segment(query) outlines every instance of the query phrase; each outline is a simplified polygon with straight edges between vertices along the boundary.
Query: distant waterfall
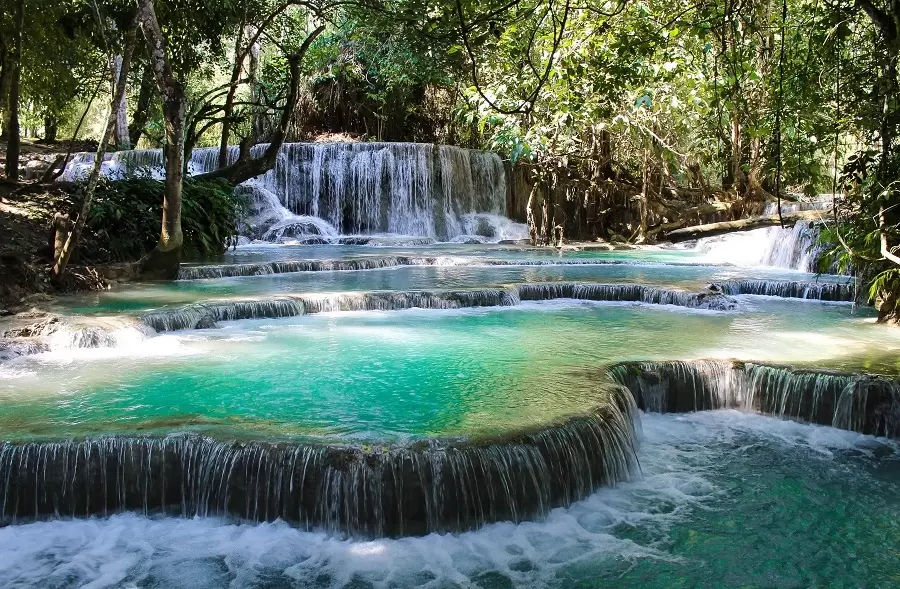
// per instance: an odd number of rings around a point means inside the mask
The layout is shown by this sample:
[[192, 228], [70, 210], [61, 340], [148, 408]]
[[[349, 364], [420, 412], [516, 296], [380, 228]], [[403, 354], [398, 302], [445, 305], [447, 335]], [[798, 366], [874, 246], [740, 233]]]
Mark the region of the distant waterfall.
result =
[[733, 264], [743, 266], [769, 266], [811, 272], [816, 272], [820, 250], [817, 241], [819, 231], [817, 227], [808, 222], [798, 222], [791, 228], [769, 227], [747, 231], [730, 233], [698, 240], [695, 250], [703, 255], [709, 262]]
[[[506, 218], [506, 179], [503, 161], [494, 153], [443, 145], [407, 143], [346, 143], [296, 143], [283, 145], [273, 169], [241, 187], [251, 202], [251, 238], [267, 241], [294, 241], [302, 243], [334, 242], [341, 236], [397, 235], [430, 238], [440, 241], [494, 242], [527, 237], [527, 228]], [[112, 179], [142, 174], [161, 179], [163, 162], [160, 150], [135, 150], [109, 154], [103, 165], [103, 173]], [[189, 166], [190, 173], [196, 174], [216, 169], [218, 161], [218, 148], [198, 148], [193, 151]], [[67, 167], [63, 179], [72, 180], [84, 177], [92, 164], [93, 154], [77, 154]], [[238, 155], [238, 147], [230, 147], [229, 158], [232, 162]], [[261, 152], [265, 145], [253, 147], [254, 152]]]
[[[819, 272], [818, 263], [821, 252], [821, 248], [818, 243], [819, 228], [816, 224], [806, 221], [797, 223], [791, 228], [769, 227], [747, 231], [730, 233], [698, 240], [695, 250], [703, 255], [709, 262], [726, 263], [744, 266], [769, 266], [811, 272]], [[832, 202], [828, 199], [809, 202], [784, 202], [781, 206], [782, 214], [788, 214], [801, 211], [830, 209]], [[764, 216], [778, 215], [777, 203], [768, 203], [763, 212]]]

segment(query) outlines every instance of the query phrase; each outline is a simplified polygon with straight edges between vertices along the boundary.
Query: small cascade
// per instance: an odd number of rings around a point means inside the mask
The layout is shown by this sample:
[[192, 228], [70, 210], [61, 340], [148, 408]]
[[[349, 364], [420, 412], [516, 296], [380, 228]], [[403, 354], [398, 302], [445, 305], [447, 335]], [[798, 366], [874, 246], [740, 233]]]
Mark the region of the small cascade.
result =
[[436, 439], [407, 446], [364, 447], [255, 442], [226, 442], [185, 434], [162, 437], [107, 437], [84, 441], [0, 443], [0, 525], [33, 519], [105, 515], [125, 510], [183, 516], [229, 516], [256, 522], [280, 518], [302, 527], [371, 537], [413, 535], [472, 529], [493, 521], [518, 521], [546, 515], [553, 507], [569, 505], [603, 486], [627, 479], [636, 471], [635, 410], [630, 393], [616, 385], [598, 393], [598, 405], [590, 412], [556, 424], [495, 439], [472, 441]]
[[[160, 149], [140, 149], [105, 153], [101, 168], [101, 176], [115, 180], [123, 179], [127, 177], [147, 177], [157, 179], [165, 178], [163, 156]], [[66, 166], [59, 179], [63, 181], [73, 182], [86, 179], [93, 168], [96, 154], [92, 152], [82, 152], [74, 154]]]
[[63, 317], [52, 315], [27, 326], [7, 331], [1, 335], [7, 343], [5, 347], [17, 353], [10, 355], [26, 355], [22, 352], [38, 353], [44, 351], [53, 351], [94, 348], [112, 348], [121, 346], [134, 345], [155, 334], [153, 330], [143, 323], [129, 317]]
[[527, 283], [519, 286], [519, 299], [529, 301], [559, 299], [572, 299], [596, 301], [623, 302], [638, 302], [650, 304], [668, 305], [715, 310], [732, 310], [737, 307], [734, 300], [717, 291], [691, 292], [634, 284], [601, 284], [555, 282], [551, 283]]
[[702, 255], [706, 261], [713, 263], [725, 263], [743, 266], [767, 266], [811, 272], [816, 272], [821, 249], [817, 241], [819, 230], [815, 224], [808, 222], [797, 222], [792, 228], [768, 227], [699, 239], [694, 250]]
[[491, 288], [469, 290], [428, 292], [422, 291], [394, 292], [390, 291], [380, 292], [337, 294], [305, 295], [302, 300], [307, 313], [339, 312], [344, 311], [391, 311], [417, 308], [422, 309], [451, 309], [502, 306], [513, 306], [519, 303], [517, 292], [513, 289]]
[[731, 310], [737, 305], [732, 299], [720, 293], [709, 291], [695, 293], [629, 284], [528, 283], [503, 288], [431, 291], [382, 291], [291, 295], [262, 299], [206, 302], [155, 311], [143, 315], [140, 320], [158, 332], [179, 330], [212, 328], [220, 321], [291, 317], [316, 313], [350, 311], [391, 311], [413, 309], [452, 309], [518, 305], [522, 301], [547, 301], [557, 299], [571, 299], [614, 302], [637, 302], [716, 310]]
[[334, 259], [287, 261], [278, 261], [259, 263], [197, 266], [180, 266], [179, 280], [214, 279], [228, 277], [253, 276], [300, 272], [357, 271], [409, 266], [449, 266], [464, 265], [468, 263], [465, 259], [449, 256], [389, 256], [377, 258], [372, 257], [349, 259]]
[[251, 180], [236, 188], [237, 193], [244, 195], [248, 201], [249, 215], [246, 221], [250, 239], [272, 242], [288, 242], [302, 244], [321, 244], [333, 242], [339, 237], [337, 230], [326, 221], [317, 217], [294, 214], [282, 205], [277, 195], [257, 181]]
[[347, 311], [391, 311], [413, 309], [452, 309], [494, 306], [513, 306], [519, 303], [518, 293], [515, 289], [488, 288], [484, 289], [449, 291], [387, 291], [293, 295], [266, 299], [213, 302], [193, 304], [171, 309], [165, 309], [145, 314], [140, 319], [158, 332], [188, 329], [201, 329], [214, 327], [217, 322], [247, 319], [276, 318], [291, 317], [317, 313]]
[[274, 297], [276, 298], [199, 303], [180, 307], [150, 312], [141, 316], [141, 321], [158, 332], [192, 329], [205, 329], [215, 327], [217, 322], [249, 319], [282, 318], [304, 315], [306, 311], [303, 300], [298, 297]]
[[809, 282], [787, 281], [751, 280], [730, 280], [710, 284], [711, 288], [720, 290], [724, 293], [732, 296], [741, 295], [758, 295], [831, 301], [853, 302], [856, 298], [856, 288], [853, 283], [845, 282]]
[[[819, 200], [805, 201], [782, 201], [780, 204], [781, 214], [784, 215], [805, 211], [830, 211], [833, 205], [832, 195], [820, 195]], [[768, 216], [773, 216], [778, 215], [779, 209], [779, 203], [776, 201], [771, 201], [766, 204], [761, 215]]]
[[607, 371], [613, 380], [631, 390], [639, 407], [647, 411], [680, 412], [728, 408], [734, 408], [835, 427], [866, 434], [900, 438], [900, 379], [871, 375], [819, 370], [796, 369], [791, 367], [732, 361], [700, 360], [699, 361], [627, 362], [614, 365]]

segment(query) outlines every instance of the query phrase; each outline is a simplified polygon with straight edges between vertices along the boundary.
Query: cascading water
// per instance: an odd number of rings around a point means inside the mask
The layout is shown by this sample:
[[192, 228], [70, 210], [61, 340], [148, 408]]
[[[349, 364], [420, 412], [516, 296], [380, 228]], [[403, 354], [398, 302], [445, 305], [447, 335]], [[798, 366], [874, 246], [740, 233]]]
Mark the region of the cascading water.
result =
[[635, 406], [630, 394], [615, 384], [597, 394], [599, 405], [590, 411], [554, 425], [501, 438], [476, 441], [436, 440], [416, 445], [377, 448], [307, 444], [221, 442], [200, 436], [180, 435], [165, 437], [108, 437], [92, 440], [56, 442], [0, 443], [0, 524], [51, 516], [105, 515], [125, 510], [186, 516], [230, 515], [253, 521], [269, 521], [279, 518], [301, 526], [368, 536], [416, 535], [469, 529], [494, 521], [517, 521], [547, 514], [552, 507], [572, 504], [602, 486], [627, 479], [636, 469]]
[[345, 311], [391, 311], [413, 309], [452, 309], [517, 305], [522, 301], [546, 301], [558, 299], [570, 299], [601, 302], [627, 302], [676, 306], [717, 311], [733, 310], [738, 306], [734, 300], [718, 291], [692, 292], [630, 284], [589, 284], [559, 282], [555, 283], [528, 283], [502, 288], [432, 291], [394, 291], [292, 295], [260, 299], [201, 303], [154, 311], [143, 315], [140, 320], [158, 332], [211, 328], [221, 321], [292, 317], [317, 313]]
[[[694, 249], [712, 263], [726, 263], [743, 266], [769, 266], [811, 272], [819, 272], [818, 263], [821, 252], [821, 248], [817, 242], [819, 231], [818, 225], [808, 221], [798, 221], [792, 228], [769, 227], [699, 239]], [[804, 211], [823, 211], [823, 217], [831, 207], [831, 197], [807, 202], [785, 202], [781, 204], [781, 211], [783, 215]], [[777, 203], [768, 203], [763, 212], [764, 217], [778, 215]]]
[[861, 433], [900, 438], [900, 379], [831, 371], [795, 369], [791, 367], [744, 362], [715, 360], [698, 361], [626, 362], [612, 366], [608, 372], [615, 381], [631, 390], [639, 407], [648, 411], [675, 412], [736, 408], [845, 429]]
[[[339, 236], [409, 236], [444, 241], [493, 242], [528, 238], [527, 228], [506, 218], [506, 178], [503, 162], [493, 153], [443, 145], [404, 143], [296, 143], [283, 145], [273, 169], [239, 188], [250, 200], [250, 238], [264, 241], [308, 243], [335, 243]], [[103, 165], [104, 175], [118, 179], [137, 173], [162, 178], [162, 153], [158, 150], [136, 150], [108, 154]], [[193, 151], [188, 172], [195, 174], [216, 169], [218, 161], [218, 149], [198, 148]], [[93, 154], [76, 154], [66, 169], [62, 179], [74, 180], [85, 176], [93, 163]], [[231, 162], [238, 156], [238, 147], [228, 150]], [[266, 146], [253, 147], [255, 156]]]
[[792, 228], [769, 227], [705, 238], [698, 240], [695, 250], [711, 263], [725, 263], [743, 266], [769, 266], [811, 272], [816, 272], [820, 249], [817, 244], [818, 230], [817, 226], [809, 222], [797, 222]]

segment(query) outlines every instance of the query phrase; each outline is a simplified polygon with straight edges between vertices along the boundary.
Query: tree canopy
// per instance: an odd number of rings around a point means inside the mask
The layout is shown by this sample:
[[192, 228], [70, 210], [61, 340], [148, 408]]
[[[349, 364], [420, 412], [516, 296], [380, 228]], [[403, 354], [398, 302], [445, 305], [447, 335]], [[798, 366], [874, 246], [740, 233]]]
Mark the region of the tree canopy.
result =
[[[696, 191], [703, 199], [716, 192], [755, 202], [788, 198], [791, 193], [839, 192], [827, 232], [836, 262], [868, 270], [883, 284], [898, 281], [898, 137], [900, 133], [897, 62], [900, 51], [900, 7], [892, 0], [442, 0], [63, 0], [2, 0], [0, 23], [0, 93], [4, 135], [10, 139], [6, 175], [17, 178], [14, 159], [17, 134], [51, 141], [67, 138], [101, 140], [115, 85], [114, 67], [124, 50], [128, 31], [140, 29], [120, 108], [128, 126], [128, 142], [140, 147], [171, 146], [175, 135], [183, 139], [182, 151], [198, 146], [220, 146], [219, 175], [237, 182], [272, 165], [272, 157], [254, 162], [249, 149], [253, 144], [309, 139], [325, 133], [370, 140], [444, 142], [497, 151], [514, 164], [532, 169], [532, 182], [573, 194], [608, 189], [610, 181], [636, 186], [641, 218], [630, 238], [643, 239], [672, 219], [653, 217], [649, 201], [679, 189]], [[162, 53], [138, 13], [149, 6], [154, 10]], [[180, 112], [166, 96], [167, 88], [177, 90]], [[236, 162], [227, 145], [243, 145]], [[159, 77], [162, 54], [170, 75]]]

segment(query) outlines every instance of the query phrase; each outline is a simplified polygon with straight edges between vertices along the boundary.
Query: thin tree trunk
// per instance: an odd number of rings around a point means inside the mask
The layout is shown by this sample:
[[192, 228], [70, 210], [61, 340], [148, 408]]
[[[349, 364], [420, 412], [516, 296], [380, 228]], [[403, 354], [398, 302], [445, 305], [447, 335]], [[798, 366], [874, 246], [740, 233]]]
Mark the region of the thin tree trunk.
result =
[[126, 33], [119, 76], [110, 104], [110, 108], [103, 136], [98, 146], [93, 167], [84, 189], [84, 194], [81, 208], [74, 224], [59, 252], [51, 271], [52, 275], [58, 280], [64, 273], [85, 225], [90, 212], [94, 194], [99, 181], [101, 169], [107, 146], [113, 137], [118, 112], [117, 107], [124, 93], [132, 54], [136, 41], [136, 30], [133, 25]]
[[243, 48], [242, 43], [245, 29], [242, 25], [239, 26], [234, 50], [235, 56], [228, 88], [223, 107], [223, 112], [218, 159], [218, 168], [225, 168], [228, 164], [228, 149], [230, 141], [231, 125], [234, 109], [234, 102], [239, 83], [244, 61], [247, 53]]
[[41, 183], [56, 179], [63, 174], [72, 154], [72, 149], [88, 113], [103, 83], [99, 82], [96, 86], [73, 132], [71, 139], [68, 144], [65, 156], [60, 160], [51, 165], [40, 180]]
[[[251, 101], [255, 105], [259, 105], [262, 101], [263, 96], [257, 81], [259, 66], [259, 60], [261, 48], [258, 42], [250, 49], [250, 61], [248, 69], [248, 82], [251, 88]], [[260, 106], [252, 106], [251, 115], [251, 133], [254, 143], [259, 141], [264, 136], [266, 117], [264, 108]]]
[[150, 63], [162, 100], [162, 108], [165, 125], [166, 145], [164, 149], [166, 176], [160, 239], [155, 249], [140, 261], [140, 271], [146, 276], [154, 278], [177, 278], [183, 242], [181, 223], [182, 196], [185, 150], [186, 99], [184, 83], [176, 79], [167, 56], [166, 42], [157, 20], [152, 0], [138, 0], [138, 19], [147, 44]]
[[300, 67], [303, 58], [312, 43], [326, 28], [323, 24], [310, 33], [296, 53], [288, 57], [290, 76], [290, 88], [281, 115], [280, 121], [263, 155], [258, 158], [249, 158], [245, 153], [235, 162], [223, 168], [197, 176], [198, 179], [207, 179], [224, 178], [232, 184], [238, 184], [267, 172], [275, 165], [278, 153], [284, 142], [292, 117], [300, 96], [300, 85], [302, 78]]
[[44, 140], [47, 142], [52, 143], [57, 141], [58, 127], [58, 121], [55, 115], [47, 114], [44, 118]]
[[742, 192], [745, 187], [745, 179], [742, 167], [742, 151], [743, 147], [742, 143], [741, 124], [736, 113], [733, 113], [731, 120], [731, 173], [734, 187], [738, 193]]
[[[117, 150], [125, 150], [131, 148], [130, 136], [128, 128], [127, 105], [127, 81], [126, 79], [125, 89], [119, 98], [114, 109], [115, 118], [114, 123], [114, 142]], [[122, 69], [123, 55], [115, 55], [111, 61], [111, 90], [114, 94], [118, 92], [119, 82], [122, 77]]]
[[144, 69], [134, 113], [131, 123], [128, 128], [130, 146], [136, 147], [144, 132], [145, 126], [149, 116], [149, 110], [154, 89], [154, 79], [152, 67], [148, 64]]
[[638, 241], [643, 241], [647, 231], [648, 221], [647, 222], [648, 210], [649, 184], [650, 182], [650, 152], [649, 148], [645, 146], [643, 154], [643, 168], [642, 185], [639, 206], [639, 221], [640, 223], [637, 238]]
[[4, 134], [7, 139], [7, 149], [5, 171], [7, 179], [11, 181], [18, 181], [19, 172], [20, 137], [19, 114], [19, 96], [21, 71], [22, 41], [24, 25], [24, 0], [18, 0], [15, 4], [15, 10], [14, 17], [15, 29], [12, 49], [9, 53], [7, 65], [10, 69], [9, 73], [7, 103], [4, 112]]
[[9, 60], [9, 49], [6, 43], [6, 39], [0, 36], [0, 138], [5, 139], [6, 137], [7, 99], [8, 101], [10, 74], [11, 64]]
[[540, 185], [540, 181], [536, 178], [528, 197], [526, 207], [526, 222], [528, 227], [531, 244], [533, 246], [537, 246], [538, 236], [538, 230], [535, 218], [534, 209], [534, 203], [536, 195]]

